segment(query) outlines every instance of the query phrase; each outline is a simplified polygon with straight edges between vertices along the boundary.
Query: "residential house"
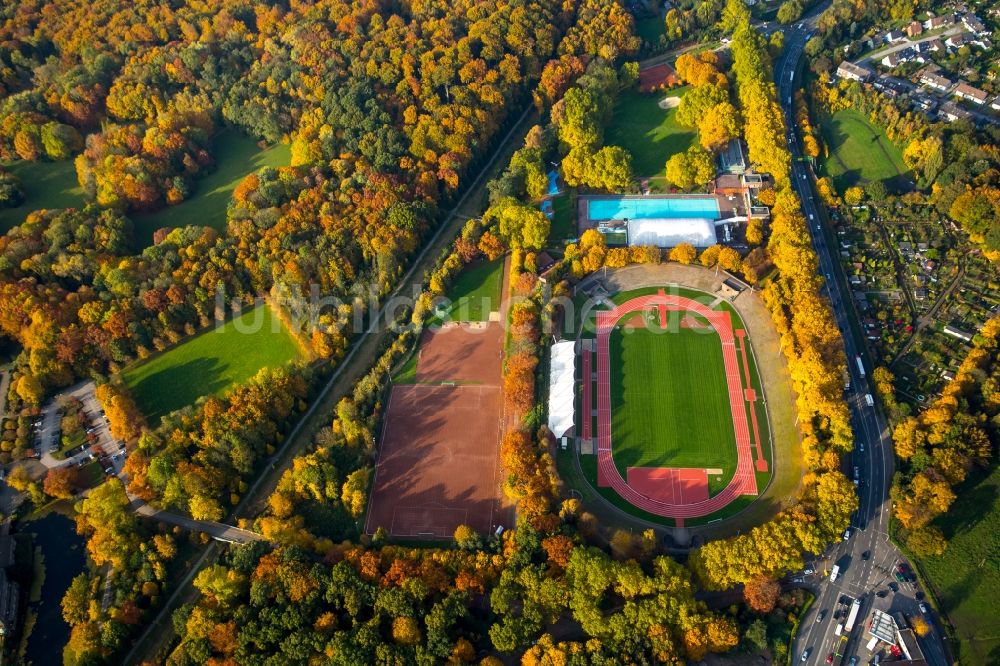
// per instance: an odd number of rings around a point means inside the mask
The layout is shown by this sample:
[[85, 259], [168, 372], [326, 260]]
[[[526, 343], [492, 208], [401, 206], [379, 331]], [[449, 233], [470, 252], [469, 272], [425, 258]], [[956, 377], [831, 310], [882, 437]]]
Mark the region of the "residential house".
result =
[[917, 21], [913, 21], [907, 26], [906, 31], [907, 35], [911, 37], [915, 37], [920, 35], [923, 31], [923, 26], [921, 22]]
[[842, 79], [866, 82], [873, 76], [874, 72], [870, 69], [864, 66], [845, 61], [838, 66], [837, 72], [837, 76]]
[[912, 105], [918, 108], [922, 111], [927, 112], [933, 110], [937, 105], [937, 100], [929, 95], [919, 94], [913, 94], [910, 99]]
[[903, 61], [898, 53], [893, 53], [888, 55], [887, 55], [881, 60], [881, 64], [886, 67], [892, 69], [900, 65]]
[[939, 117], [949, 122], [954, 122], [961, 119], [968, 119], [972, 117], [971, 113], [955, 104], [954, 102], [949, 101], [942, 104], [938, 110]]
[[947, 78], [938, 74], [930, 72], [926, 72], [921, 75], [919, 80], [921, 84], [936, 90], [943, 92], [945, 92], [951, 88], [953, 84], [953, 82]]
[[953, 25], [956, 21], [954, 14], [947, 14], [940, 16], [931, 18], [924, 22], [924, 28], [928, 30], [934, 30], [947, 27]]
[[978, 36], [973, 39], [971, 43], [975, 45], [984, 50], [989, 50], [993, 48], [993, 44], [990, 38], [985, 36]]
[[970, 31], [978, 35], [985, 35], [989, 33], [988, 29], [978, 17], [973, 14], [965, 14], [962, 19], [962, 24]]
[[906, 39], [906, 34], [899, 30], [891, 30], [885, 34], [884, 41], [887, 43], [895, 43], [903, 41]]
[[990, 107], [994, 110], [1000, 111], [1000, 96], [997, 96], [991, 103]]
[[926, 46], [924, 48], [929, 52], [944, 52], [946, 49], [945, 45], [939, 38], [935, 38], [922, 43]]
[[972, 44], [974, 40], [971, 33], [965, 32], [949, 36], [944, 42], [949, 49], [956, 50], [964, 46]]
[[962, 82], [957, 85], [952, 94], [957, 97], [971, 101], [976, 104], [981, 105], [985, 103], [989, 97], [987, 93], [964, 82]]

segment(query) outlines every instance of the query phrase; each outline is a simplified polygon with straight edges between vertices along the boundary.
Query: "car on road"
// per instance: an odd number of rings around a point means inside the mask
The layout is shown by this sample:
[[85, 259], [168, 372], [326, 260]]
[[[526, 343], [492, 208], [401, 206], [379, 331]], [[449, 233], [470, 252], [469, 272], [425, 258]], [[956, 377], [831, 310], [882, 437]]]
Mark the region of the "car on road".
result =
[[859, 444], [859, 449], [861, 453], [865, 452], [865, 446], [863, 441], [860, 441]]
[[844, 531], [843, 536], [843, 540], [847, 542], [850, 538], [851, 534], [851, 529], [849, 528]]
[[862, 553], [862, 559], [866, 561], [870, 559], [871, 554], [871, 550], [867, 550]]
[[817, 614], [816, 621], [818, 623], [822, 621], [825, 617], [827, 612], [824, 608], [824, 610], [820, 610]]
[[807, 661], [810, 654], [811, 654], [812, 648], [806, 648], [803, 652], [800, 658], [801, 663], [802, 662], [806, 662]]
[[859, 662], [859, 658], [857, 655], [853, 655], [850, 660], [849, 662], [849, 666], [856, 666]]
[[917, 605], [919, 609], [922, 614], [926, 614], [928, 611], [928, 609], [925, 603], [921, 602]]
[[831, 651], [827, 656], [825, 660], [825, 663], [830, 664], [834, 663], [833, 662], [834, 655]]

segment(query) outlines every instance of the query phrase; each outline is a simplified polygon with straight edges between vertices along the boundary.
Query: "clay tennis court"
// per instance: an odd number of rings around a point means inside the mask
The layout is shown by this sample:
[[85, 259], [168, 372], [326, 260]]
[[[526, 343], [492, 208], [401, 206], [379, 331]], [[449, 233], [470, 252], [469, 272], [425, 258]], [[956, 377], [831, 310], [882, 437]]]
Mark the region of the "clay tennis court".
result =
[[502, 329], [498, 323], [489, 324], [453, 325], [435, 331], [427, 330], [422, 334], [417, 367], [417, 383], [444, 382], [456, 382], [500, 385], [501, 367]]
[[501, 524], [510, 525], [500, 506], [499, 453], [502, 393], [500, 385], [502, 331], [496, 322], [482, 330], [471, 330], [463, 325], [424, 335], [417, 365], [417, 384], [393, 386], [387, 406], [366, 528], [369, 535], [381, 526], [394, 537], [420, 539], [450, 539], [458, 525], [466, 524], [485, 535]]

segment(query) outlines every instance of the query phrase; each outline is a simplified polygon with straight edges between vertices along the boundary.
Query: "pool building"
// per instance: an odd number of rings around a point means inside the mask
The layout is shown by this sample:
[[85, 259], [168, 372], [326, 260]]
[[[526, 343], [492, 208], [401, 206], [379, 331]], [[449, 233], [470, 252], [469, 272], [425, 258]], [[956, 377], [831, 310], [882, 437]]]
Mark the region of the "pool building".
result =
[[653, 245], [665, 248], [687, 242], [697, 248], [704, 248], [722, 242], [731, 242], [737, 225], [748, 220], [750, 216], [767, 217], [767, 209], [747, 206], [743, 196], [719, 190], [714, 194], [682, 195], [583, 195], [578, 198], [578, 213], [579, 233], [594, 227], [604, 233], [609, 245]]

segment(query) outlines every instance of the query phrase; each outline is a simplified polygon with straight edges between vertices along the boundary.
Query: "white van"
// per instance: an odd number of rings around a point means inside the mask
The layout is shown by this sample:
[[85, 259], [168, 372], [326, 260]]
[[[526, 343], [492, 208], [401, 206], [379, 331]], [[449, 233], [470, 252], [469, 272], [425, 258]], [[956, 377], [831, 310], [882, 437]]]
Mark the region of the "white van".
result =
[[843, 631], [843, 623], [838, 623], [835, 629], [835, 636], [841, 636]]
[[830, 577], [830, 582], [835, 582], [839, 576], [840, 570], [839, 565], [834, 565], [831, 572]]
[[865, 394], [865, 400], [866, 404], [870, 407], [874, 407], [874, 403], [873, 396], [870, 394]]

